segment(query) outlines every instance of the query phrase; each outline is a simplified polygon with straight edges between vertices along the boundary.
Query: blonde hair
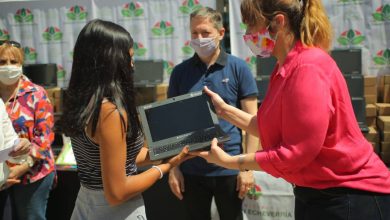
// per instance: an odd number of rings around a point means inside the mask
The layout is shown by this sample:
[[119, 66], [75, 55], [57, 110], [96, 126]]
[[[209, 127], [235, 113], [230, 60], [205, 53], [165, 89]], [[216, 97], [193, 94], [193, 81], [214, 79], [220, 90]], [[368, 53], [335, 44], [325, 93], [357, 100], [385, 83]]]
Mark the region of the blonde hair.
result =
[[195, 17], [199, 17], [206, 18], [210, 19], [216, 29], [219, 30], [223, 28], [223, 21], [221, 13], [209, 7], [204, 7], [200, 9], [195, 11], [190, 14], [190, 20], [191, 20]]
[[0, 46], [0, 57], [7, 52], [11, 53], [20, 64], [23, 65], [24, 61], [24, 53], [22, 49], [20, 48], [18, 48], [7, 43], [5, 43]]
[[296, 39], [300, 39], [303, 44], [310, 47], [312, 46], [319, 47], [327, 51], [330, 50], [333, 35], [332, 31], [332, 27], [321, 2], [321, 0], [243, 0], [240, 7], [241, 9], [242, 19], [244, 23], [250, 26], [253, 26], [259, 23], [272, 20], [275, 15], [282, 13], [288, 17], [289, 23], [289, 27], [294, 34]]
[[304, 12], [304, 15], [302, 21], [300, 31], [301, 40], [305, 45], [310, 46], [317, 46], [326, 50], [330, 50], [331, 46], [332, 38], [333, 36], [332, 27], [329, 20], [324, 8], [320, 0], [303, 0], [306, 1]]

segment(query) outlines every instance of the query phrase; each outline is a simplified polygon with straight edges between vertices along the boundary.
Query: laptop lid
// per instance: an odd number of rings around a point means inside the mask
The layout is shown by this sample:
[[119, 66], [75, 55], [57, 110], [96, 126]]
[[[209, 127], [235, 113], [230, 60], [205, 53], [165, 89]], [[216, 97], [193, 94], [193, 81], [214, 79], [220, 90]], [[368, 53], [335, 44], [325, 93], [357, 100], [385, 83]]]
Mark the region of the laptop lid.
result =
[[351, 100], [354, 112], [356, 118], [360, 128], [363, 133], [367, 133], [368, 132], [368, 128], [366, 124], [366, 105], [365, 98], [363, 97], [352, 97]]
[[138, 107], [138, 109], [143, 129], [149, 148], [150, 160], [158, 160], [178, 154], [187, 143], [190, 147], [190, 151], [194, 150], [203, 149], [209, 147], [212, 138], [216, 137], [221, 142], [229, 140], [229, 136], [219, 127], [219, 122], [208, 96], [200, 91], [166, 99], [167, 100], [152, 103]]
[[257, 75], [260, 76], [267, 76], [271, 75], [276, 65], [277, 61], [277, 60], [275, 57], [271, 56], [272, 57], [264, 58], [257, 58]]
[[25, 64], [27, 65], [23, 65], [23, 73], [34, 83], [42, 86], [46, 88], [55, 87], [57, 86], [57, 65], [55, 64]]
[[256, 78], [256, 82], [259, 93], [258, 94], [258, 99], [259, 103], [263, 102], [264, 99], [269, 86], [270, 78], [270, 76], [259, 76]]
[[134, 85], [137, 86], [152, 86], [163, 83], [164, 69], [164, 65], [162, 60], [136, 60], [134, 66], [135, 64], [134, 77]]
[[331, 55], [337, 64], [340, 70], [343, 74], [362, 74], [362, 53], [361, 49], [336, 49], [331, 51]]
[[353, 74], [344, 74], [345, 79], [348, 87], [349, 92], [351, 97], [364, 97], [364, 79], [363, 75]]

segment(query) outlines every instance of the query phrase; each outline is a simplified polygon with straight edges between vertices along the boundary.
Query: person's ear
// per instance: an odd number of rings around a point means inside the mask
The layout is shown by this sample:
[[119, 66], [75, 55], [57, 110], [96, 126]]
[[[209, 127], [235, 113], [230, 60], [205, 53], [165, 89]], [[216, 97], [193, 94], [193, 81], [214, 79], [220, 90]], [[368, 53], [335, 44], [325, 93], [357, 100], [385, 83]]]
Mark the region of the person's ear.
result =
[[222, 40], [224, 37], [225, 32], [225, 28], [222, 27], [219, 31], [219, 40]]
[[270, 28], [271, 32], [275, 33], [283, 29], [285, 29], [284, 28], [286, 24], [286, 19], [287, 19], [285, 15], [283, 14], [276, 14], [270, 24]]

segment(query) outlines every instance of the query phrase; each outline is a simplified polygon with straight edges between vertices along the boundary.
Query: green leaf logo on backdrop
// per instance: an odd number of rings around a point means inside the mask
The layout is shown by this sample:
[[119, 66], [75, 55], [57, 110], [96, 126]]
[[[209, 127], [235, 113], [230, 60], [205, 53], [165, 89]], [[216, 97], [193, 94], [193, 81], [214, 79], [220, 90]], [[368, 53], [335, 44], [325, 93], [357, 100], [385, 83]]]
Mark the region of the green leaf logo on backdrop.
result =
[[85, 10], [83, 6], [81, 6], [75, 5], [70, 8], [68, 13], [66, 14], [68, 19], [72, 21], [79, 20], [86, 20], [87, 18], [88, 13]]
[[373, 59], [375, 64], [377, 65], [384, 66], [390, 66], [390, 50], [388, 47], [387, 49], [379, 51]]
[[170, 61], [164, 61], [163, 65], [164, 67], [164, 71], [166, 71], [168, 75], [171, 75], [172, 72], [174, 67], [174, 63]]
[[134, 43], [134, 53], [136, 57], [141, 57], [145, 56], [145, 55], [147, 51], [147, 50], [141, 42], [138, 42]]
[[379, 22], [390, 21], [390, 5], [388, 4], [384, 5], [383, 5], [376, 9], [375, 13], [373, 13], [373, 16], [374, 20]]
[[144, 10], [139, 2], [132, 2], [124, 5], [121, 11], [122, 16], [125, 17], [139, 17], [143, 15], [144, 14]]
[[182, 14], [186, 14], [186, 15], [190, 14], [195, 11], [202, 8], [203, 7], [199, 2], [199, 0], [185, 0], [184, 2], [183, 0], [181, 7], [180, 5], [179, 10]]
[[362, 44], [362, 42], [367, 38], [363, 35], [357, 30], [349, 29], [351, 30], [344, 31], [337, 40], [340, 45], [345, 46], [357, 46]]
[[14, 16], [15, 21], [18, 23], [32, 23], [34, 19], [34, 17], [30, 10], [29, 9], [21, 8], [23, 9], [18, 9], [15, 15]]
[[254, 56], [250, 56], [252, 57], [247, 57], [245, 60], [248, 66], [252, 72], [255, 72], [256, 68], [256, 66], [257, 58]]
[[35, 49], [36, 48], [29, 47], [25, 47], [23, 48], [24, 52], [24, 56], [26, 60], [31, 61], [36, 61], [37, 57], [37, 53]]
[[60, 79], [64, 79], [66, 74], [66, 72], [62, 65], [59, 65], [58, 63], [57, 68], [57, 78]]
[[10, 38], [9, 32], [5, 29], [0, 29], [0, 40], [9, 40]]
[[57, 27], [49, 26], [51, 27], [47, 27], [42, 35], [43, 39], [47, 41], [60, 41], [62, 39], [63, 35], [59, 28]]
[[186, 41], [184, 45], [181, 50], [182, 50], [182, 51], [185, 56], [189, 56], [193, 54], [194, 52], [193, 48], [190, 46], [190, 41], [188, 41], [190, 40]]
[[172, 35], [174, 31], [174, 27], [172, 27], [171, 23], [167, 21], [160, 21], [155, 24], [151, 30], [153, 35], [156, 36], [168, 36]]
[[255, 186], [250, 189], [247, 193], [247, 197], [252, 200], [258, 200], [262, 194], [261, 191], [261, 187], [259, 185], [255, 184]]

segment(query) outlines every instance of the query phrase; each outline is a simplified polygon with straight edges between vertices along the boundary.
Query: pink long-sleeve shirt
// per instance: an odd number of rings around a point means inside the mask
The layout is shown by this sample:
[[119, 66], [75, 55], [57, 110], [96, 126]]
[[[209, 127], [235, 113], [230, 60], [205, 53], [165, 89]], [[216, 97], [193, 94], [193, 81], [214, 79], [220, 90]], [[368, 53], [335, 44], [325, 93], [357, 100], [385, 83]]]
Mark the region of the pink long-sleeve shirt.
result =
[[373, 151], [373, 147], [363, 136], [356, 120], [345, 80], [333, 59], [324, 51], [318, 48], [306, 48], [299, 41], [288, 54], [284, 64], [279, 69], [278, 65], [272, 74], [267, 94], [257, 114], [260, 136], [263, 150], [256, 153], [256, 161], [263, 170], [276, 177], [280, 177], [299, 186], [321, 189], [333, 187], [346, 187], [382, 193], [390, 193], [390, 171]]

